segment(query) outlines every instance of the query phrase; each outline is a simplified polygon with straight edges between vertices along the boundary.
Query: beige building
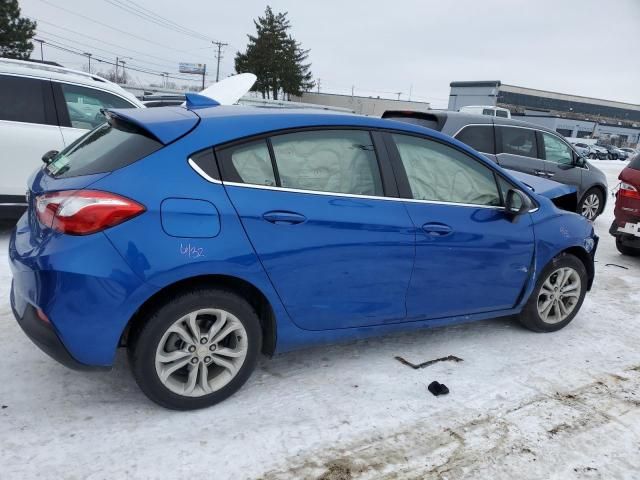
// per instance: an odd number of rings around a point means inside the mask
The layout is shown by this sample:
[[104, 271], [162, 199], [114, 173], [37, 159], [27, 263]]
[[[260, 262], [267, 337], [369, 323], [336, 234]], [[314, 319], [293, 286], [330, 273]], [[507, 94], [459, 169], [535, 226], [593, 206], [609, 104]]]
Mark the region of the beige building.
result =
[[356, 96], [324, 93], [306, 92], [300, 97], [291, 97], [291, 101], [332, 107], [343, 108], [358, 114], [373, 116], [381, 116], [387, 110], [399, 110], [426, 111], [430, 109], [430, 104], [425, 102], [419, 102], [371, 97]]

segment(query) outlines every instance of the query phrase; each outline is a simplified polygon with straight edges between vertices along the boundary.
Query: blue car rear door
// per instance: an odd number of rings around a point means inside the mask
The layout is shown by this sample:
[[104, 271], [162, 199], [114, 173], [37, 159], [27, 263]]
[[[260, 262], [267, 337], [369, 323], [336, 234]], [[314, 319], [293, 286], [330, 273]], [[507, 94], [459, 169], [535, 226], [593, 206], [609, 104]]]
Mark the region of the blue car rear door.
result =
[[[226, 190], [265, 269], [293, 321], [303, 329], [318, 330], [371, 325], [404, 320], [406, 316], [405, 300], [414, 260], [414, 228], [403, 202], [397, 198], [397, 190], [386, 155], [376, 154], [384, 145], [379, 134], [363, 130], [334, 128], [296, 131], [251, 140], [216, 150]], [[385, 195], [396, 196], [395, 200], [385, 199]]]
[[388, 134], [386, 140], [396, 173], [401, 194], [409, 198], [406, 205], [416, 230], [416, 260], [407, 298], [407, 318], [438, 318], [508, 309], [516, 304], [528, 277], [534, 249], [533, 227], [528, 213], [514, 223], [504, 210], [502, 199], [511, 186], [507, 180], [482, 162], [450, 144], [417, 136], [400, 134]]

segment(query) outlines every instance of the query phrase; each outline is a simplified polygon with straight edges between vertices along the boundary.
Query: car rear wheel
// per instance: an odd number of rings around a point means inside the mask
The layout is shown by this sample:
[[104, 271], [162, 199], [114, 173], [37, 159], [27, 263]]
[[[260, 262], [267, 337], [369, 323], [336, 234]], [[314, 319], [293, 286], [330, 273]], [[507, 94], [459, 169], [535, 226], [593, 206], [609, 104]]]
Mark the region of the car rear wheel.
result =
[[635, 257], [640, 256], [640, 248], [632, 247], [624, 244], [624, 241], [619, 238], [621, 237], [616, 237], [616, 247], [620, 253], [627, 256], [631, 256]]
[[601, 212], [603, 205], [603, 194], [596, 188], [592, 188], [586, 192], [581, 201], [578, 208], [578, 212], [587, 219], [593, 221]]
[[209, 407], [225, 399], [237, 391], [247, 380], [255, 367], [260, 350], [262, 337], [259, 320], [253, 308], [242, 298], [230, 291], [214, 289], [201, 289], [173, 297], [148, 317], [139, 330], [132, 332], [132, 339], [129, 343], [129, 355], [134, 376], [141, 389], [151, 400], [168, 409], [187, 410]]
[[584, 300], [588, 282], [585, 265], [576, 257], [569, 254], [561, 254], [553, 259], [543, 270], [538, 280], [535, 288], [527, 304], [519, 316], [519, 321], [526, 327], [537, 332], [550, 332], [560, 330], [570, 323], [578, 312]]

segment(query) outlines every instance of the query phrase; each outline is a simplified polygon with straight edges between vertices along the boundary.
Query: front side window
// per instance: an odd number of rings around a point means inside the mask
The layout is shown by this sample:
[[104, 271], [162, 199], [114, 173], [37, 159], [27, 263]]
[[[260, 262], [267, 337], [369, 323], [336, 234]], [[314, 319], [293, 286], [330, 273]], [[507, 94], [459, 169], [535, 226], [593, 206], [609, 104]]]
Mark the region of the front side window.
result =
[[469, 126], [465, 127], [457, 134], [455, 138], [473, 148], [479, 152], [490, 154], [495, 154], [495, 144], [493, 126], [489, 125], [484, 126]]
[[564, 164], [569, 165], [573, 163], [573, 154], [571, 148], [563, 141], [553, 135], [543, 132], [542, 131], [544, 145], [545, 159], [558, 164]]
[[501, 202], [493, 171], [482, 163], [453, 148], [438, 142], [412, 136], [393, 134], [392, 136], [396, 145], [403, 165], [407, 175], [413, 198], [423, 200], [489, 206], [500, 206]]
[[537, 158], [537, 153], [535, 131], [530, 129], [500, 126], [501, 127], [496, 127], [500, 141], [501, 153]]
[[376, 155], [370, 134], [366, 131], [352, 130], [321, 130], [299, 132], [274, 136], [271, 140], [281, 186], [287, 188], [375, 196], [383, 196], [383, 189]]
[[127, 101], [115, 95], [95, 89], [68, 84], [61, 84], [62, 90], [70, 121], [72, 127], [83, 129], [91, 129], [107, 121], [101, 111], [102, 109], [115, 108], [131, 108], [134, 106]]
[[42, 124], [53, 123], [47, 121], [47, 103], [50, 103], [51, 89], [49, 82], [37, 79], [12, 76], [8, 75], [0, 75], [0, 120]]

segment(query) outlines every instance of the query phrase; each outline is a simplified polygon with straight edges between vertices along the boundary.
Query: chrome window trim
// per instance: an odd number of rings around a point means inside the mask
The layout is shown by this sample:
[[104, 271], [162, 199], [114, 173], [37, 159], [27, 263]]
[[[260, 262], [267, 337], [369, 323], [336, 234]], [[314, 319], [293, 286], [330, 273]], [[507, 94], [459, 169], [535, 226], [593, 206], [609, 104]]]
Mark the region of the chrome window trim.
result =
[[226, 186], [231, 186], [238, 187], [287, 192], [327, 196], [336, 196], [341, 197], [393, 201], [446, 205], [501, 210], [505, 210], [505, 206], [499, 206], [481, 205], [461, 203], [426, 200], [402, 198], [398, 197], [393, 197], [353, 194], [345, 193], [329, 192], [282, 187], [263, 185], [248, 184], [236, 182], [225, 181], [221, 183]]
[[15, 206], [24, 207], [28, 207], [28, 203], [0, 203], [0, 207], [17, 207]]
[[210, 176], [199, 167], [192, 158], [188, 157], [188, 162], [192, 169], [199, 175], [207, 181], [211, 183], [218, 184], [222, 184], [222, 182], [221, 181]]

